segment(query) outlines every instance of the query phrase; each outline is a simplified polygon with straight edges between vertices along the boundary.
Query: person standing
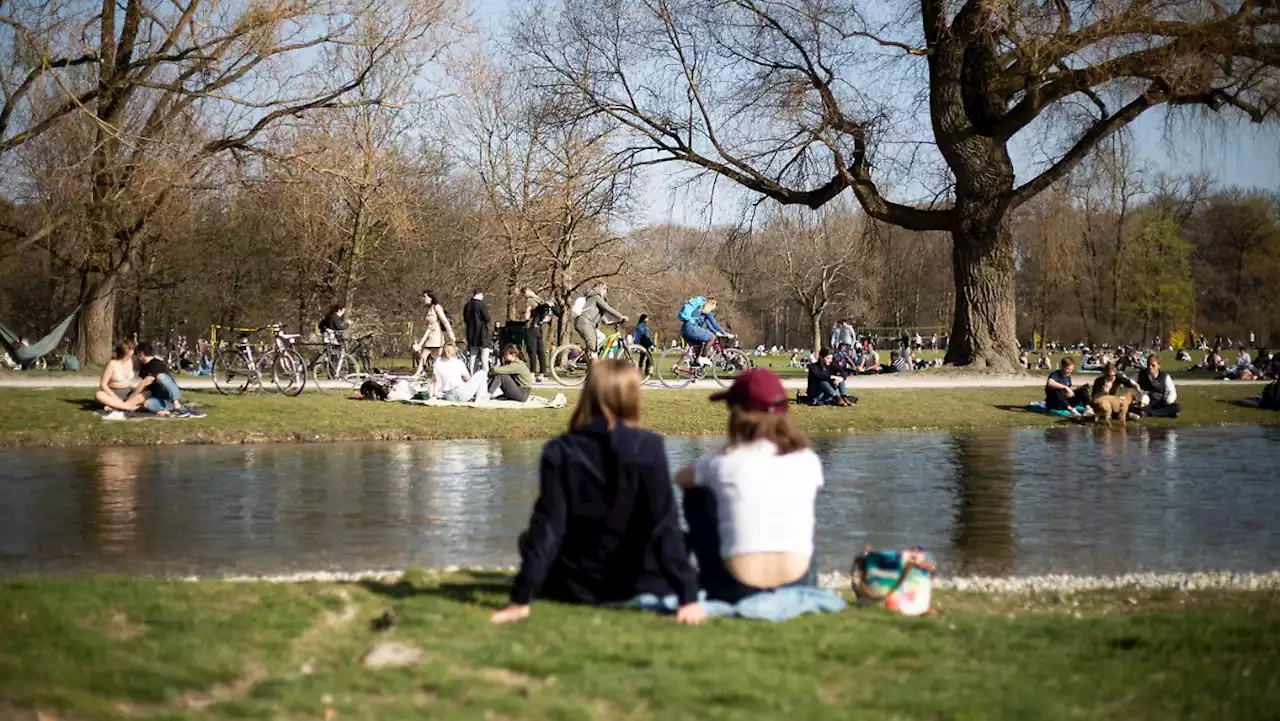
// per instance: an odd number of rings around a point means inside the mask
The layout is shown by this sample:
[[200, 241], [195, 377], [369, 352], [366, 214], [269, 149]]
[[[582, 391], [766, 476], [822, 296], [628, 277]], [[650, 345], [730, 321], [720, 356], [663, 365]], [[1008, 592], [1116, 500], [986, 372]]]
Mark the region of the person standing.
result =
[[465, 326], [469, 369], [472, 373], [482, 370], [489, 371], [490, 342], [488, 336], [490, 324], [490, 316], [483, 292], [476, 288], [471, 299], [463, 307], [463, 318]]
[[656, 342], [647, 324], [647, 314], [641, 314], [634, 330], [633, 339], [633, 344], [644, 348], [646, 352], [642, 360], [641, 367], [642, 376], [649, 376], [652, 359], [652, 352], [656, 345]]
[[425, 373], [426, 360], [439, 358], [446, 339], [451, 343], [456, 343], [456, 337], [448, 317], [434, 292], [425, 289], [422, 294], [422, 300], [427, 312], [424, 333], [419, 342], [414, 344], [414, 350], [420, 355], [414, 378], [421, 378]]
[[530, 287], [524, 287], [525, 306], [523, 316], [526, 322], [525, 335], [525, 347], [530, 369], [536, 371], [536, 381], [546, 382], [547, 362], [546, 348], [544, 342], [544, 328], [551, 322], [552, 318], [561, 316], [561, 311], [554, 303], [542, 300]]

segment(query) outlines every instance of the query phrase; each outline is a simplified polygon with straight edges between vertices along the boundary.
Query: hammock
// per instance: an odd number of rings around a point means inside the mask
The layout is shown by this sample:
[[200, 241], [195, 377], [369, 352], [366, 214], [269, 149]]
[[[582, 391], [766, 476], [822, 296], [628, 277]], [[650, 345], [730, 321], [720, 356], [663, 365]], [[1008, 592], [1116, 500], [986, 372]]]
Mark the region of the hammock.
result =
[[25, 346], [20, 345], [20, 338], [8, 328], [0, 324], [0, 342], [15, 362], [25, 365], [55, 350], [65, 335], [80, 309], [78, 305], [61, 323], [45, 336], [32, 344]]

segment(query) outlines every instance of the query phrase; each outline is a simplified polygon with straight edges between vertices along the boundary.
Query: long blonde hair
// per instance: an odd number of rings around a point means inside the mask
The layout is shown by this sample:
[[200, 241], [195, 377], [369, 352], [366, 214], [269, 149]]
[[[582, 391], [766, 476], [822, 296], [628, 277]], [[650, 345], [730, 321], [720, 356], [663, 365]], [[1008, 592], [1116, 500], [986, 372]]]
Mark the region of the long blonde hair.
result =
[[608, 428], [612, 430], [619, 422], [628, 426], [638, 425], [639, 417], [641, 375], [637, 369], [628, 363], [614, 359], [604, 359], [591, 362], [585, 384], [570, 422], [570, 430], [577, 430], [586, 427], [596, 415], [603, 417]]

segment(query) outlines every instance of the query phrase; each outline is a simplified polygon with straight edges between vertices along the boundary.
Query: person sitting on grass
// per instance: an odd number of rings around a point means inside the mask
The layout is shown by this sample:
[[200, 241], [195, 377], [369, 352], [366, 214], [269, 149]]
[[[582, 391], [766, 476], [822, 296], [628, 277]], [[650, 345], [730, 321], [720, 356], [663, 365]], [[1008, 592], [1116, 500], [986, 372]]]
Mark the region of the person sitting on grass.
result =
[[883, 372], [878, 357], [878, 353], [873, 349], [865, 345], [859, 357], [859, 364], [858, 369], [860, 374], [877, 374]]
[[450, 342], [443, 346], [441, 358], [435, 362], [432, 384], [432, 397], [455, 402], [468, 402], [488, 399], [487, 386], [487, 373], [482, 369], [474, 374], [470, 373], [465, 362], [459, 358], [456, 343]]
[[134, 344], [129, 341], [123, 341], [114, 346], [111, 358], [106, 365], [100, 379], [99, 389], [95, 392], [94, 399], [109, 411], [134, 411], [143, 404], [143, 397], [131, 398], [137, 378], [134, 367]]
[[822, 348], [819, 354], [818, 360], [808, 366], [807, 395], [811, 406], [831, 405], [842, 406], [851, 406], [856, 400], [849, 400], [844, 378], [834, 364], [834, 356], [830, 348]]
[[756, 593], [794, 586], [815, 586], [814, 545], [816, 493], [824, 484], [821, 462], [806, 436], [796, 427], [788, 413], [788, 396], [778, 376], [766, 369], [752, 369], [738, 376], [728, 390], [711, 396], [711, 401], [724, 401], [728, 408], [728, 444], [723, 450], [703, 457], [676, 475], [675, 484], [684, 490], [683, 505], [690, 546], [697, 561], [699, 585], [709, 599], [733, 604]]
[[502, 364], [489, 369], [490, 378], [488, 392], [494, 398], [521, 403], [527, 401], [534, 383], [534, 376], [526, 364], [521, 358], [519, 349], [514, 344], [509, 344], [503, 349]]
[[1237, 356], [1235, 366], [1224, 370], [1222, 375], [1222, 379], [1232, 379], [1236, 380], [1243, 379], [1246, 374], [1248, 374], [1252, 365], [1252, 358], [1242, 342], [1237, 348]]
[[170, 369], [162, 359], [155, 357], [152, 343], [142, 342], [137, 345], [137, 354], [141, 363], [137, 374], [141, 379], [126, 404], [137, 403], [150, 412], [163, 416], [182, 408], [180, 401], [181, 391], [172, 376]]
[[682, 624], [702, 624], [708, 616], [698, 598], [697, 582], [680, 527], [663, 438], [639, 427], [641, 390], [639, 370], [620, 360], [593, 361], [567, 432], [544, 445], [539, 468], [539, 492], [528, 527], [519, 540], [521, 564], [512, 586], [509, 604], [490, 616], [495, 625], [527, 619], [534, 597], [589, 604], [624, 603], [642, 594], [677, 597], [676, 620]]
[[1160, 370], [1160, 357], [1154, 353], [1147, 359], [1147, 369], [1138, 373], [1137, 383], [1143, 394], [1141, 398], [1141, 413], [1154, 417], [1176, 418], [1182, 409], [1177, 400], [1177, 394], [1172, 377]]
[[1061, 360], [1059, 370], [1055, 371], [1049, 376], [1045, 386], [1046, 409], [1051, 411], [1056, 410], [1068, 410], [1074, 415], [1079, 415], [1076, 407], [1081, 406], [1090, 407], [1089, 384], [1074, 385], [1072, 377], [1075, 367], [1075, 360], [1070, 357], [1065, 357]]
[[832, 365], [843, 376], [847, 378], [857, 372], [857, 360], [855, 355], [847, 344], [841, 344], [834, 353]]
[[887, 367], [883, 368], [881, 372], [888, 373], [897, 373], [911, 371], [911, 365], [905, 354], [901, 351], [890, 351], [890, 362]]

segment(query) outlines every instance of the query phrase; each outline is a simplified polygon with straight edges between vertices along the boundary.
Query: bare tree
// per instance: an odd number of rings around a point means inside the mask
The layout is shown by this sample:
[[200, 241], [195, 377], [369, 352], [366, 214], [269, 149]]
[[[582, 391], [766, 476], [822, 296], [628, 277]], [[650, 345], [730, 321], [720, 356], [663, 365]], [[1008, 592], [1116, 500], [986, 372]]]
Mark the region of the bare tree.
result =
[[828, 307], [841, 301], [849, 290], [850, 276], [855, 260], [866, 256], [868, 232], [861, 218], [850, 210], [836, 204], [822, 209], [816, 213], [783, 211], [769, 221], [761, 231], [757, 249], [776, 258], [776, 284], [803, 309], [811, 325], [812, 348], [816, 351], [823, 347], [823, 316]]
[[[65, 0], [40, 0], [30, 3], [5, 2], [0, 22], [13, 41], [0, 68], [0, 159], [65, 124], [84, 125], [94, 138], [85, 156], [67, 171], [87, 174], [88, 184], [81, 206], [88, 246], [80, 266], [83, 310], [78, 327], [82, 355], [91, 362], [105, 361], [110, 353], [117, 289], [139, 261], [139, 246], [149, 222], [162, 211], [175, 188], [195, 182], [214, 156], [252, 152], [270, 128], [310, 112], [380, 103], [383, 98], [357, 95], [375, 68], [397, 55], [433, 43], [454, 11], [454, 0], [314, 0], [219, 3], [206, 0], [104, 0], [97, 6]], [[31, 242], [32, 237], [48, 237], [45, 227], [4, 229], [15, 246]], [[332, 52], [359, 59], [339, 72], [321, 72], [331, 66]], [[66, 224], [70, 218], [53, 218], [49, 223]]]
[[[557, 7], [542, 3], [521, 26], [531, 61], [582, 114], [611, 116], [632, 131], [624, 151], [635, 163], [687, 162], [785, 204], [819, 207], [849, 188], [871, 218], [909, 229], [949, 232], [953, 240], [955, 311], [947, 361], [1011, 370], [1016, 358], [1013, 242], [1008, 221], [1010, 212], [1070, 173], [1097, 145], [1152, 108], [1175, 105], [1237, 111], [1256, 123], [1273, 117], [1280, 83], [1279, 7], [1274, 2], [1198, 0], [922, 0], [898, 3], [810, 0], [637, 0], [567, 0]], [[880, 189], [893, 170], [909, 167], [922, 147], [941, 161], [941, 185], [921, 202], [895, 202]], [[1035, 135], [1040, 128], [1061, 142], [1044, 149], [1049, 160], [1021, 182], [1015, 177], [1010, 142]], [[932, 133], [931, 144], [912, 138]], [[927, 116], [928, 128], [911, 120]]]

